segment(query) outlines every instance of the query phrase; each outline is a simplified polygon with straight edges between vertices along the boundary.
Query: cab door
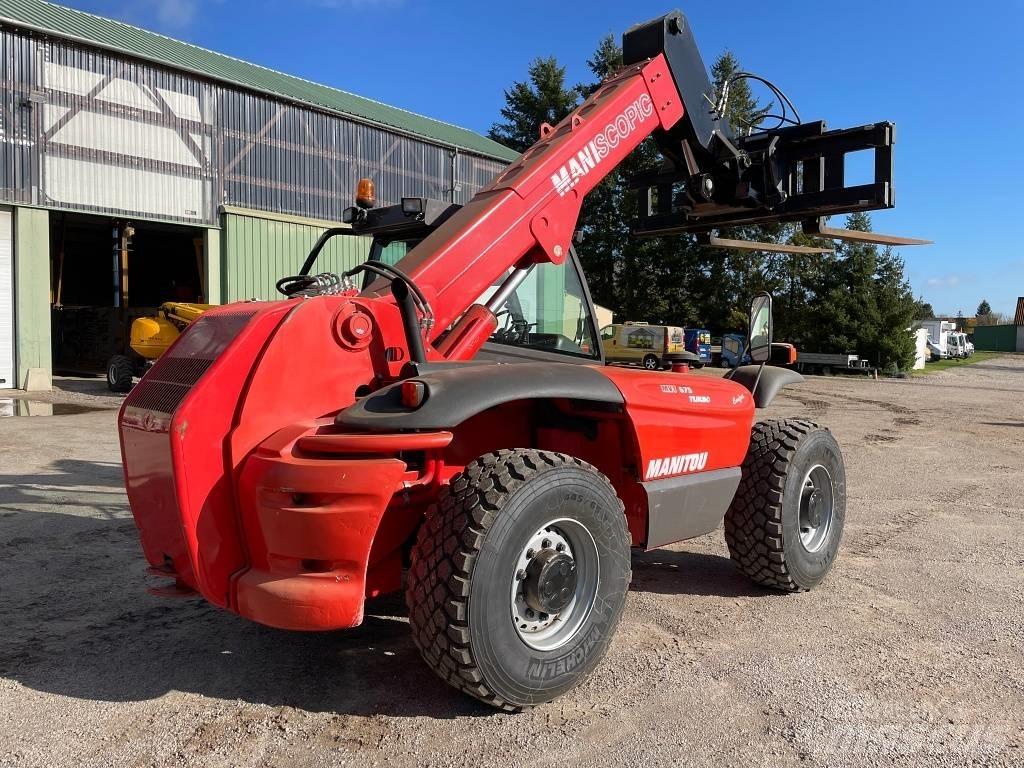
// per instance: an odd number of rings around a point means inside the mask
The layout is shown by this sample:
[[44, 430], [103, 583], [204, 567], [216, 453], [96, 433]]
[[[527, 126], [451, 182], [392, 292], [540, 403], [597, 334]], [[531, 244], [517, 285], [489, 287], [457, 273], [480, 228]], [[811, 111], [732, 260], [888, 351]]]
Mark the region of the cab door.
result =
[[[571, 247], [570, 257], [560, 265], [546, 263], [533, 265], [529, 274], [498, 310], [499, 326], [478, 353], [481, 358], [508, 362], [544, 360], [593, 364], [604, 363], [603, 344], [598, 339], [593, 303], [575, 252]], [[504, 279], [504, 274], [476, 302], [484, 305]]]

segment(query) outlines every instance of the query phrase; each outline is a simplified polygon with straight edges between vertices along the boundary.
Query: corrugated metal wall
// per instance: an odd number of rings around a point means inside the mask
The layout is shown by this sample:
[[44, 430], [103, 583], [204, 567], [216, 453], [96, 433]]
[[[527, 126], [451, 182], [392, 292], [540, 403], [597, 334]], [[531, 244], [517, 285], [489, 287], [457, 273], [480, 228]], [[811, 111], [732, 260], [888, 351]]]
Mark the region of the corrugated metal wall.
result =
[[0, 199], [13, 202], [216, 225], [220, 204], [336, 221], [350, 201], [358, 177], [373, 177], [381, 204], [396, 203], [404, 195], [466, 202], [505, 166], [502, 162], [449, 149], [372, 126], [63, 41], [33, 37], [16, 29], [2, 28], [0, 40]]
[[0, 199], [12, 202], [31, 202], [33, 183], [32, 159], [34, 154], [33, 110], [23, 105], [28, 95], [10, 85], [16, 83], [29, 83], [33, 81], [32, 62], [32, 46], [29, 42], [5, 29], [0, 29]]
[[973, 341], [977, 350], [1014, 352], [1017, 348], [1017, 328], [1013, 325], [1005, 325], [983, 326], [975, 326], [973, 337]]
[[[314, 225], [235, 213], [225, 213], [223, 217], [222, 247], [224, 256], [222, 278], [222, 289], [225, 302], [254, 298], [265, 300], [281, 298], [274, 288], [278, 278], [297, 273], [313, 245], [325, 228]], [[318, 273], [328, 271], [338, 274], [363, 262], [368, 255], [371, 238], [352, 236], [338, 236], [329, 241], [318, 259], [314, 271]]]

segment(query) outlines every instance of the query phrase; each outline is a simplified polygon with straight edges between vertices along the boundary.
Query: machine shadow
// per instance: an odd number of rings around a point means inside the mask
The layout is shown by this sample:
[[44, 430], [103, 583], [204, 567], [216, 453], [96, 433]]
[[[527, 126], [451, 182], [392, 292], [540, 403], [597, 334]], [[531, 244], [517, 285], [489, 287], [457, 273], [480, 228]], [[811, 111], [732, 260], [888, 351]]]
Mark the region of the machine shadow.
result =
[[[144, 576], [145, 565], [133, 523], [129, 518], [102, 519], [58, 512], [13, 511], [10, 496], [0, 519], [0, 664], [0, 676], [40, 691], [89, 700], [122, 702], [154, 699], [172, 691], [188, 691], [215, 698], [342, 714], [444, 717], [496, 715], [496, 711], [451, 689], [423, 664], [413, 646], [400, 595], [369, 602], [365, 623], [356, 629], [329, 633], [286, 632], [257, 626], [195, 598], [170, 600], [149, 595], [145, 588], [163, 583]], [[32, 501], [33, 489], [21, 489], [17, 502]]]
[[[175, 690], [193, 692], [209, 697], [340, 714], [446, 718], [493, 715], [497, 712], [449, 688], [422, 663], [412, 642], [400, 594], [368, 602], [366, 622], [356, 629], [329, 633], [286, 632], [258, 626], [196, 599], [167, 600], [146, 593], [145, 563], [120, 485], [119, 467], [68, 461], [55, 463], [56, 474], [0, 477], [0, 659], [0, 675], [36, 690], [90, 700], [123, 702], [153, 699]], [[705, 554], [661, 550], [634, 556], [634, 589], [651, 592], [714, 596], [765, 595], [735, 571], [729, 559]], [[98, 498], [76, 490], [68, 508], [63, 496], [77, 484], [92, 484]]]
[[720, 597], [764, 596], [779, 594], [775, 591], [760, 587], [740, 572], [729, 558], [705, 553], [660, 549], [633, 555], [632, 560], [633, 579], [629, 589], [636, 591], [666, 594]]

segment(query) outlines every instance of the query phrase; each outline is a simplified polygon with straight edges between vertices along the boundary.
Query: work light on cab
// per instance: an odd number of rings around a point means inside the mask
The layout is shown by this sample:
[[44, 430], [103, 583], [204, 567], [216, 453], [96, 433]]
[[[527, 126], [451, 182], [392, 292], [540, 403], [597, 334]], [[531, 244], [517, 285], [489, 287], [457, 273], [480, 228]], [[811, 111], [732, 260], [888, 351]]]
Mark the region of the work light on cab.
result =
[[426, 200], [422, 197], [403, 197], [401, 200], [402, 213], [408, 216], [421, 215], [425, 212]]

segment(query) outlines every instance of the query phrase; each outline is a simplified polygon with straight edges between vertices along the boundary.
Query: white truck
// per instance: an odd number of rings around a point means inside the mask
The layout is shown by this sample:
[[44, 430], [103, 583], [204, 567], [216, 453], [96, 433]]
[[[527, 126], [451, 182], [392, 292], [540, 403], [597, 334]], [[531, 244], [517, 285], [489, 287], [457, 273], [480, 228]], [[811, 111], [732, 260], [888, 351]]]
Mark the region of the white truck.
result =
[[965, 358], [970, 357], [974, 351], [974, 345], [968, 339], [966, 333], [955, 331], [948, 334], [947, 341], [947, 347], [948, 357]]
[[920, 326], [928, 331], [928, 347], [932, 360], [944, 359], [955, 356], [956, 347], [954, 347], [954, 354], [950, 354], [949, 341], [950, 334], [956, 333], [955, 323], [944, 320], [926, 320], [921, 322]]

